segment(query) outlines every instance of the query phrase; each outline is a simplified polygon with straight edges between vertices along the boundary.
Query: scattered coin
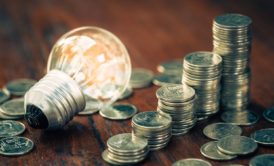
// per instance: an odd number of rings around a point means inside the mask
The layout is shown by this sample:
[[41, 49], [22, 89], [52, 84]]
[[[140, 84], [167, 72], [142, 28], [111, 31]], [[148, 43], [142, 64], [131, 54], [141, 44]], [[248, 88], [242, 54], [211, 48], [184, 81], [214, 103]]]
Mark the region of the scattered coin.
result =
[[88, 95], [85, 95], [86, 105], [84, 110], [78, 113], [78, 115], [90, 115], [98, 112], [101, 107], [102, 107], [102, 103], [97, 100], [87, 96]]
[[5, 115], [10, 116], [14, 116], [16, 117], [21, 116], [23, 117], [25, 113], [24, 106], [24, 99], [22, 98], [18, 98], [20, 99], [13, 99], [9, 101], [6, 102], [0, 106], [0, 112]]
[[176, 162], [171, 165], [173, 166], [212, 166], [210, 163], [204, 160], [196, 158], [186, 158], [188, 159], [184, 159], [177, 161]]
[[273, 166], [274, 164], [274, 154], [261, 154], [263, 155], [259, 155], [252, 158], [249, 163], [250, 166]]
[[10, 82], [6, 85], [4, 89], [5, 89], [9, 92], [10, 92], [11, 95], [19, 96], [23, 96], [37, 81], [30, 79], [16, 79], [18, 80], [14, 80]]
[[140, 68], [136, 68], [132, 70], [132, 72], [130, 80], [130, 84], [132, 88], [143, 88], [147, 87], [151, 84], [153, 77], [153, 72], [149, 70]]
[[258, 130], [253, 133], [252, 133], [250, 137], [256, 141], [254, 142], [256, 142], [263, 145], [274, 146], [274, 128], [268, 128], [264, 129]]
[[29, 152], [33, 149], [34, 145], [34, 144], [30, 139], [23, 137], [16, 136], [14, 137], [5, 137], [0, 139], [0, 154], [4, 155], [5, 156], [14, 156], [23, 155]]
[[258, 146], [256, 142], [252, 139], [248, 137], [243, 136], [231, 135], [220, 139], [217, 143], [218, 150], [226, 154], [233, 155], [245, 155], [251, 153], [252, 153], [256, 150]]
[[180, 74], [180, 75], [182, 74], [183, 66], [183, 60], [181, 59], [173, 59], [175, 60], [170, 60], [162, 63], [157, 66], [157, 70], [162, 73], [171, 74]]
[[4, 103], [6, 101], [10, 98], [10, 96], [9, 92], [4, 91], [0, 90], [0, 104]]
[[213, 141], [209, 142], [203, 145], [200, 149], [201, 154], [206, 157], [213, 160], [221, 160], [219, 161], [229, 160], [233, 159], [237, 157], [236, 155], [231, 155], [225, 154], [219, 151], [217, 147], [217, 141]]
[[153, 80], [153, 84], [159, 86], [163, 86], [169, 84], [181, 84], [182, 80], [182, 74], [178, 75], [172, 74], [161, 73], [163, 74], [159, 74], [155, 76]]
[[17, 121], [7, 120], [3, 120], [5, 121], [0, 121], [0, 137], [7, 137], [16, 136], [22, 134], [25, 130], [25, 125], [22, 123]]
[[224, 137], [231, 135], [241, 135], [242, 131], [242, 129], [238, 126], [228, 123], [212, 123], [214, 124], [207, 125], [203, 130], [204, 135], [211, 139], [218, 140]]
[[274, 122], [274, 107], [272, 107], [267, 109], [263, 112], [263, 114], [264, 118], [270, 122]]
[[127, 87], [125, 90], [118, 99], [121, 100], [125, 99], [129, 97], [133, 94], [133, 89], [131, 87]]
[[137, 113], [137, 109], [134, 105], [130, 104], [120, 103], [116, 103], [116, 104], [102, 108], [99, 113], [100, 113], [100, 115], [108, 119], [117, 120], [123, 120], [131, 118], [133, 116]]
[[255, 124], [259, 119], [258, 115], [255, 113], [251, 111], [247, 110], [243, 111], [224, 111], [226, 112], [222, 113], [221, 118], [224, 122], [229, 123], [236, 125], [246, 126]]

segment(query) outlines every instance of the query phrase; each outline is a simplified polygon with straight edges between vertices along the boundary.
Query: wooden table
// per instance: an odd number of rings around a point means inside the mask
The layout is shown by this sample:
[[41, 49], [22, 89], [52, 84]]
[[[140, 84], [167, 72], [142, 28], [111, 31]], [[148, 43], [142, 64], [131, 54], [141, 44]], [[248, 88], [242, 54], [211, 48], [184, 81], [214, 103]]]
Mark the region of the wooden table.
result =
[[[127, 47], [131, 56], [133, 67], [142, 67], [150, 69], [156, 72], [156, 67], [159, 63], [170, 59], [181, 58], [187, 53], [200, 50], [212, 50], [212, 21], [215, 16], [229, 12], [241, 13], [250, 16], [254, 22], [253, 27], [254, 37], [251, 66], [252, 70], [252, 102], [251, 109], [262, 115], [262, 111], [274, 104], [274, 37], [274, 5], [273, 1], [249, 0], [228, 2], [223, 0], [214, 1], [206, 0], [202, 2], [176, 0], [178, 1], [119, 0], [69, 0], [65, 1], [31, 0], [1, 0], [0, 8], [0, 86], [4, 86], [8, 81], [18, 78], [30, 78], [39, 79], [44, 75], [48, 56], [51, 48], [57, 39], [67, 31], [80, 26], [90, 25], [105, 28], [117, 35]], [[106, 147], [106, 142], [109, 137], [118, 133], [131, 132], [130, 120], [122, 121], [116, 121], [106, 120], [97, 114], [89, 117], [76, 117], [63, 130], [50, 132], [33, 129], [27, 126], [27, 130], [23, 135], [33, 140], [36, 146], [32, 152], [26, 155], [18, 157], [6, 157], [0, 156], [0, 165], [108, 165], [101, 159], [101, 153]], [[202, 158], [209, 161], [214, 165], [222, 165], [235, 163], [247, 165], [250, 159], [256, 155], [266, 153], [274, 153], [274, 148], [259, 146], [258, 151], [250, 156], [244, 156], [228, 162], [217, 162], [204, 158], [200, 153], [200, 146], [209, 141], [202, 133], [204, 126], [210, 123], [220, 121], [219, 114], [209, 120], [196, 126], [187, 135], [173, 137], [168, 147], [162, 150], [151, 152], [149, 157], [139, 165], [170, 165], [177, 160], [190, 157]], [[155, 110], [157, 103], [155, 92], [158, 87], [153, 86], [149, 88], [134, 90], [134, 95], [124, 102], [129, 102], [137, 106], [140, 111]], [[249, 136], [254, 130], [270, 127], [274, 125], [262, 118], [255, 126], [243, 127], [243, 135]]]

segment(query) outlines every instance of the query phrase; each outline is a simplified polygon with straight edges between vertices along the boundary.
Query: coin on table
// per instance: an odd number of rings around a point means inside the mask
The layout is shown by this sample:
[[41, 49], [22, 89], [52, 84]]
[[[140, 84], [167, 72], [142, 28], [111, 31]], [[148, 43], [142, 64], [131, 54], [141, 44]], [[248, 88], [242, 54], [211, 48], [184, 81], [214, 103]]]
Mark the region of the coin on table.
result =
[[127, 87], [125, 90], [118, 99], [121, 100], [125, 99], [129, 97], [133, 94], [133, 89], [131, 87]]
[[202, 146], [200, 149], [201, 154], [206, 157], [213, 160], [221, 160], [219, 161], [229, 160], [233, 159], [237, 157], [236, 155], [231, 155], [225, 154], [219, 151], [217, 147], [217, 141], [212, 141], [210, 142], [209, 142], [203, 145]]
[[222, 112], [221, 118], [224, 122], [233, 124], [238, 125], [246, 126], [248, 125], [252, 125], [256, 123], [259, 119], [258, 115], [255, 113], [251, 111], [247, 110], [243, 111], [227, 111], [223, 113]]
[[204, 135], [211, 139], [218, 140], [224, 137], [231, 135], [241, 135], [242, 131], [242, 129], [238, 126], [228, 123], [212, 123], [214, 124], [207, 125], [203, 130]]
[[135, 115], [137, 113], [137, 109], [134, 105], [130, 104], [122, 103], [116, 103], [116, 104], [102, 108], [99, 113], [100, 113], [100, 115], [108, 119], [117, 120], [123, 120], [128, 119]]
[[102, 107], [102, 103], [97, 100], [90, 97], [86, 95], [85, 94], [86, 105], [84, 110], [78, 113], [78, 115], [90, 115], [98, 112], [101, 107]]
[[14, 99], [6, 102], [0, 106], [0, 111], [1, 113], [6, 115], [9, 116], [24, 116], [25, 112], [24, 107], [24, 99], [22, 98], [18, 98], [20, 99]]
[[273, 166], [274, 164], [274, 154], [261, 154], [263, 155], [259, 155], [252, 158], [249, 163], [250, 166]]
[[10, 98], [10, 96], [9, 92], [1, 90], [0, 91], [0, 104], [4, 103], [6, 101]]
[[161, 73], [163, 74], [159, 74], [155, 76], [153, 80], [153, 84], [159, 86], [163, 86], [169, 84], [181, 84], [182, 80], [182, 74], [178, 75], [172, 74]]
[[16, 79], [18, 80], [14, 80], [10, 82], [6, 85], [4, 89], [5, 89], [10, 92], [11, 95], [22, 96], [34, 85], [37, 81], [30, 79]]
[[15, 136], [16, 137], [5, 137], [1, 139], [0, 140], [0, 154], [7, 156], [14, 156], [23, 155], [29, 152], [33, 149], [34, 145], [34, 143], [29, 139], [28, 138]]
[[265, 145], [274, 146], [274, 128], [268, 128], [264, 129], [258, 130], [253, 133], [252, 133], [250, 137], [256, 141], [254, 142], [256, 142], [260, 144]]
[[201, 159], [195, 158], [186, 158], [188, 159], [183, 159], [175, 162], [175, 163], [172, 164], [172, 166], [212, 166], [209, 162]]
[[253, 152], [257, 149], [258, 146], [256, 142], [252, 139], [248, 137], [243, 136], [231, 135], [220, 139], [217, 143], [218, 150], [226, 154], [233, 155], [244, 155], [249, 154]]
[[273, 107], [266, 109], [263, 113], [264, 118], [270, 122], [274, 122], [274, 105]]
[[140, 68], [136, 68], [132, 70], [132, 73], [130, 79], [130, 84], [132, 88], [141, 88], [148, 87], [150, 85], [154, 75], [152, 71], [145, 69]]
[[0, 121], [0, 137], [5, 137], [16, 136], [22, 134], [25, 130], [25, 125], [22, 123], [17, 121], [7, 120], [3, 120], [5, 121]]
[[157, 66], [157, 70], [162, 73], [164, 73], [177, 74], [177, 73], [181, 74], [183, 69], [183, 60], [181, 59], [173, 59], [175, 60], [170, 60], [162, 63]]

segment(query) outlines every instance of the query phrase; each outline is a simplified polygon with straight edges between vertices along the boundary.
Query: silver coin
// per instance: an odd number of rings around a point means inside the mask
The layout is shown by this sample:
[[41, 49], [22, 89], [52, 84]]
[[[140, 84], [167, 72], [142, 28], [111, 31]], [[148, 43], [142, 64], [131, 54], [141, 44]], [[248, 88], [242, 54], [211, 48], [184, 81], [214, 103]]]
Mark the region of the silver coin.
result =
[[249, 166], [273, 166], [274, 164], [274, 154], [261, 154], [263, 155], [259, 155], [252, 158], [249, 163]]
[[10, 116], [2, 113], [1, 108], [0, 106], [0, 119], [9, 120], [16, 120], [24, 118], [24, 116]]
[[186, 55], [184, 59], [184, 63], [186, 62], [187, 64], [200, 67], [206, 67], [217, 66], [221, 64], [222, 63], [222, 59], [219, 55], [212, 52], [200, 51], [202, 52], [194, 52]]
[[256, 123], [259, 119], [258, 115], [255, 113], [251, 111], [246, 110], [244, 111], [227, 111], [223, 113], [222, 112], [221, 118], [224, 122], [233, 124], [238, 125], [246, 126], [248, 125], [252, 125]]
[[201, 159], [195, 158], [186, 158], [188, 159], [183, 159], [175, 162], [175, 163], [172, 164], [172, 166], [212, 166], [209, 162]]
[[176, 59], [174, 60], [170, 60], [162, 63], [157, 66], [157, 70], [162, 73], [164, 73], [177, 74], [177, 73], [181, 74], [183, 69], [183, 60], [181, 59]]
[[218, 150], [217, 145], [217, 141], [213, 141], [209, 142], [203, 145], [202, 146], [200, 149], [201, 154], [206, 157], [213, 160], [221, 160], [219, 161], [229, 160], [233, 159], [237, 157], [236, 155], [228, 155], [223, 153], [219, 151]]
[[133, 89], [131, 87], [127, 87], [125, 90], [118, 99], [121, 100], [125, 99], [129, 97], [133, 94]]
[[9, 92], [4, 91], [0, 90], [0, 104], [4, 103], [6, 101], [10, 98], [10, 96]]
[[218, 150], [226, 154], [233, 155], [245, 155], [251, 153], [252, 153], [256, 150], [258, 146], [256, 142], [252, 139], [248, 137], [242, 136], [231, 135], [220, 139], [217, 144]]
[[265, 145], [274, 146], [274, 128], [268, 128], [264, 129], [258, 130], [253, 133], [252, 133], [250, 137], [256, 141], [254, 142], [256, 142], [260, 144]]
[[127, 165], [129, 164], [125, 164], [114, 161], [110, 159], [108, 153], [109, 155], [109, 151], [107, 149], [103, 151], [102, 156], [103, 160], [110, 164], [115, 165]]
[[0, 106], [1, 107], [0, 111], [2, 111], [0, 112], [8, 116], [24, 116], [25, 112], [24, 107], [24, 99], [22, 98], [18, 98], [20, 99], [14, 99], [7, 102], [6, 102]]
[[247, 16], [245, 16], [240, 14], [236, 14], [230, 13], [232, 14], [227, 14], [221, 15], [216, 17], [214, 21], [220, 26], [225, 27], [236, 27], [234, 28], [249, 26], [252, 22], [252, 20]]
[[6, 90], [10, 92], [10, 94], [18, 96], [23, 96], [37, 81], [30, 79], [16, 79], [18, 80], [14, 80], [8, 83], [5, 87]]
[[0, 137], [7, 137], [16, 136], [22, 134], [25, 130], [25, 125], [22, 123], [17, 121], [7, 120], [3, 120], [5, 121], [0, 121]]
[[272, 107], [267, 109], [263, 112], [263, 114], [264, 118], [270, 122], [274, 122], [274, 107]]
[[153, 84], [159, 86], [163, 86], [169, 84], [181, 84], [182, 80], [182, 74], [178, 75], [170, 74], [162, 73], [164, 74], [159, 74], [155, 76], [153, 80]]
[[238, 126], [232, 124], [226, 123], [212, 123], [214, 124], [207, 125], [203, 130], [204, 135], [211, 139], [218, 140], [224, 137], [231, 135], [241, 135], [242, 131], [242, 129]]
[[15, 136], [16, 137], [5, 137], [1, 139], [0, 140], [0, 154], [7, 156], [14, 156], [23, 155], [29, 152], [33, 149], [34, 145], [34, 143], [29, 139], [28, 138]]
[[102, 107], [102, 103], [97, 100], [87, 96], [85, 96], [86, 104], [85, 109], [77, 114], [80, 115], [90, 115], [98, 112], [101, 107]]
[[150, 85], [153, 78], [153, 72], [149, 70], [140, 68], [136, 68], [132, 70], [132, 73], [130, 79], [130, 84], [132, 88], [142, 88], [146, 87]]
[[116, 104], [109, 106], [103, 108], [99, 111], [100, 115], [108, 119], [117, 120], [123, 120], [128, 119], [132, 117], [137, 113], [137, 109], [134, 105], [130, 104], [120, 103], [116, 103]]

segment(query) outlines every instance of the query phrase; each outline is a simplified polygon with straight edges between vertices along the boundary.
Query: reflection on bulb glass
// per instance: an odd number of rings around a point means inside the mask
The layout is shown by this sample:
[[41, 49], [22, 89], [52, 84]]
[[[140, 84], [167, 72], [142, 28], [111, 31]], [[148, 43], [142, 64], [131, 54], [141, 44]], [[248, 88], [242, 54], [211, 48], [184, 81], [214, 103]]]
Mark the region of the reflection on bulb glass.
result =
[[102, 29], [94, 27], [83, 27], [71, 31], [60, 38], [54, 46], [50, 54], [47, 68], [48, 74], [42, 79], [26, 94], [25, 99], [26, 119], [30, 125], [35, 128], [59, 128], [66, 124], [77, 113], [83, 110], [85, 106], [84, 95], [87, 95], [106, 106], [114, 102], [126, 88], [130, 78], [131, 70], [130, 60], [126, 49], [119, 39], [111, 33]]

